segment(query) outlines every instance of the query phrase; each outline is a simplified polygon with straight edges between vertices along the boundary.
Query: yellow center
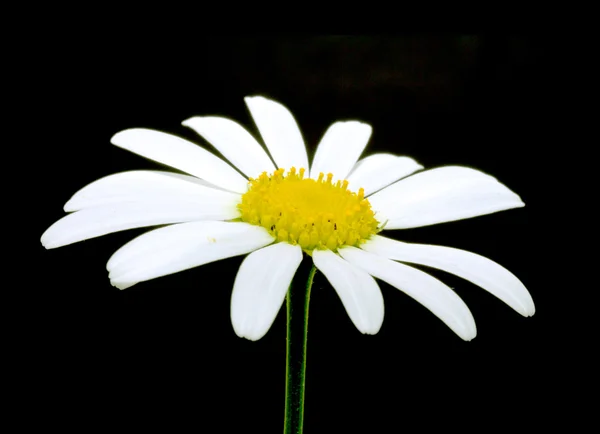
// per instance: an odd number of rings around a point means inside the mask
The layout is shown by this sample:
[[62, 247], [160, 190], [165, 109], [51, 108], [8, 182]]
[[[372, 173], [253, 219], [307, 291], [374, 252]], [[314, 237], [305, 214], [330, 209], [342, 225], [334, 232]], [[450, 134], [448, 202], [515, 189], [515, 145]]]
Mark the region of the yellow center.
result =
[[244, 194], [238, 207], [241, 212], [242, 221], [264, 227], [279, 241], [300, 245], [303, 250], [310, 253], [314, 248], [335, 250], [343, 246], [356, 246], [378, 232], [379, 223], [375, 218], [369, 202], [364, 196], [364, 191], [361, 187], [357, 193], [347, 190], [348, 180], [332, 182], [333, 175], [320, 173], [318, 179], [304, 178], [305, 169], [301, 168], [298, 174], [293, 166], [284, 176], [284, 169], [278, 169], [271, 176], [264, 172], [257, 179], [250, 178], [249, 190]]

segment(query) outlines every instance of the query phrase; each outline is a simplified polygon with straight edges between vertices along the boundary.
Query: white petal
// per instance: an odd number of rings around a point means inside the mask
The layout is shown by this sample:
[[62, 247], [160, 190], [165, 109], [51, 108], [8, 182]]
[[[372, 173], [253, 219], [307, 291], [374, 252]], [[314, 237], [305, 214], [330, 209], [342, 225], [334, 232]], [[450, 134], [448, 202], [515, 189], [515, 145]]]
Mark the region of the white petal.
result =
[[369, 201], [380, 218], [388, 220], [385, 229], [403, 229], [424, 226], [473, 217], [524, 206], [519, 196], [492, 177], [474, 169], [454, 166], [448, 166], [421, 172], [397, 182], [370, 196]]
[[142, 156], [198, 177], [222, 188], [244, 194], [247, 190], [247, 180], [220, 158], [193, 143], [176, 136], [153, 130], [136, 128], [122, 131], [114, 135], [111, 140], [113, 144]]
[[107, 267], [112, 284], [116, 286], [125, 282], [139, 282], [170, 274], [222, 259], [248, 253], [272, 243], [274, 239], [264, 228], [240, 222], [223, 222], [208, 221], [183, 223], [153, 230], [138, 237], [126, 244], [109, 259]]
[[349, 188], [353, 191], [357, 191], [363, 187], [365, 196], [367, 196], [391, 184], [396, 181], [424, 168], [411, 158], [402, 156], [396, 156], [391, 154], [379, 153], [367, 157], [357, 162], [347, 179], [349, 182]]
[[113, 285], [119, 289], [123, 290], [135, 285], [136, 284], [139, 282], [114, 282]]
[[275, 101], [259, 96], [254, 97], [246, 97], [245, 101], [265, 143], [270, 153], [278, 168], [288, 169], [294, 167], [297, 169], [304, 168], [308, 171], [309, 167], [307, 154], [305, 144], [300, 130], [295, 119], [289, 110], [281, 104]]
[[265, 171], [269, 173], [273, 172], [275, 168], [272, 162], [262, 147], [250, 133], [239, 124], [229, 119], [218, 117], [206, 116], [208, 117], [192, 117], [182, 122], [182, 125], [186, 126], [194, 130], [210, 143], [230, 161], [235, 166], [248, 177], [256, 177]]
[[360, 247], [365, 250], [390, 259], [424, 265], [443, 270], [463, 278], [483, 288], [503, 301], [524, 316], [532, 316], [535, 312], [535, 306], [530, 294], [517, 277], [500, 265], [482, 256], [463, 250], [441, 246], [412, 244], [405, 243], [379, 236], [375, 236]]
[[214, 187], [199, 178], [175, 173], [156, 171], [130, 171], [106, 176], [91, 183], [79, 190], [64, 206], [65, 212], [77, 211], [82, 209], [111, 204], [129, 202], [158, 202], [176, 199], [183, 202], [200, 202], [206, 199], [222, 198], [223, 202], [239, 200], [240, 196], [236, 193], [232, 193]]
[[111, 204], [89, 208], [70, 214], [57, 221], [44, 232], [41, 239], [42, 244], [47, 248], [54, 248], [107, 234], [129, 229], [166, 224], [205, 220], [229, 220], [239, 217], [240, 213], [236, 206], [239, 201], [229, 199], [224, 201], [220, 198], [207, 199], [201, 202], [182, 202], [173, 200], [160, 202], [135, 202]]
[[283, 302], [293, 277], [302, 260], [302, 251], [300, 247], [285, 243], [278, 243], [250, 253], [243, 261], [237, 274], [233, 289], [231, 301], [231, 318], [233, 327], [237, 335], [254, 341], [263, 337], [272, 325]]
[[380, 290], [374, 279], [368, 274], [341, 258], [330, 250], [320, 250], [314, 249], [313, 254], [314, 264], [325, 276], [338, 294], [350, 318], [360, 332], [367, 334], [376, 334], [380, 330], [384, 316], [384, 301]]
[[414, 299], [428, 309], [439, 318], [459, 336], [466, 341], [473, 339], [476, 335], [476, 326], [471, 313], [465, 303], [448, 286], [431, 276], [421, 271], [411, 267], [362, 250], [354, 247], [346, 247], [339, 250], [340, 255], [349, 262], [361, 268], [371, 275], [399, 289]]
[[318, 177], [321, 172], [325, 174], [332, 173], [335, 179], [345, 179], [357, 161], [369, 141], [372, 131], [371, 126], [367, 124], [356, 121], [348, 121], [346, 122], [336, 122], [329, 127], [318, 146], [314, 158], [310, 171], [310, 176], [315, 179]]

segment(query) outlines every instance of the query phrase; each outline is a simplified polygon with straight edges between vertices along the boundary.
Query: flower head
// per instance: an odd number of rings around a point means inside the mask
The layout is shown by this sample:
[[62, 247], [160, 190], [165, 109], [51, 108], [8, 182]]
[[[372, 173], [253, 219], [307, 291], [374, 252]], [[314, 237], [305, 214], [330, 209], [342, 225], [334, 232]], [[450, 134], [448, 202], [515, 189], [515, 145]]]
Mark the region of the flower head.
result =
[[519, 197], [491, 176], [471, 168], [450, 166], [426, 170], [411, 158], [381, 153], [359, 159], [369, 140], [372, 127], [359, 121], [334, 122], [324, 134], [310, 167], [302, 134], [287, 107], [259, 95], [245, 100], [270, 156], [250, 133], [238, 123], [222, 117], [194, 117], [182, 122], [212, 144], [237, 170], [217, 156], [180, 137], [148, 129], [133, 128], [115, 134], [112, 144], [179, 170], [189, 175], [159, 171], [132, 171], [111, 175], [93, 182], [76, 193], [63, 208], [71, 213], [55, 223], [42, 236], [42, 244], [49, 249], [125, 229], [170, 224], [139, 236], [116, 251], [107, 263], [111, 284], [122, 289], [148, 280], [233, 256], [247, 254], [236, 276], [231, 301], [231, 318], [236, 334], [255, 341], [265, 335], [275, 318], [305, 251], [337, 292], [352, 322], [362, 333], [377, 334], [383, 321], [385, 303], [375, 277], [396, 287], [426, 307], [466, 341], [476, 337], [475, 321], [465, 303], [445, 283], [407, 264], [421, 264], [453, 273], [487, 290], [526, 317], [535, 313], [532, 297], [520, 281], [504, 267], [480, 255], [447, 247], [404, 243], [378, 235], [382, 230], [405, 229], [467, 218], [524, 206]]
[[293, 166], [286, 175], [283, 169], [277, 169], [271, 177], [265, 173], [261, 174], [258, 179], [251, 179], [248, 191], [243, 195], [239, 206], [242, 221], [261, 226], [268, 230], [278, 241], [298, 245], [309, 254], [316, 248], [337, 251], [338, 247], [358, 245], [367, 240], [378, 231], [378, 223], [362, 188], [356, 193], [348, 191], [348, 180], [332, 182], [332, 174], [328, 173], [326, 181], [322, 172], [316, 180], [304, 177], [305, 169], [301, 168], [298, 174]]

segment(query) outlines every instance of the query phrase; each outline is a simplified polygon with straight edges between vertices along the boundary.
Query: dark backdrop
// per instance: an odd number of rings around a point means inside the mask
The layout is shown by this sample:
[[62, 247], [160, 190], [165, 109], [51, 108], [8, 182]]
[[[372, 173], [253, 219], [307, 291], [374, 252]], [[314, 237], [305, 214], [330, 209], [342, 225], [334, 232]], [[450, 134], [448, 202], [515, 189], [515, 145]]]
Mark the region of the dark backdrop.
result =
[[[306, 397], [306, 433], [350, 432], [364, 426], [367, 432], [415, 432], [407, 426], [486, 429], [500, 424], [536, 427], [565, 396], [556, 393], [563, 381], [552, 366], [555, 355], [569, 348], [557, 333], [556, 311], [550, 307], [559, 289], [542, 284], [535, 258], [540, 251], [538, 218], [541, 202], [536, 169], [545, 147], [543, 132], [552, 106], [542, 65], [546, 45], [540, 37], [516, 35], [415, 35], [404, 36], [234, 37], [199, 37], [185, 45], [143, 35], [116, 42], [97, 38], [81, 41], [69, 37], [49, 48], [38, 64], [47, 71], [40, 95], [46, 141], [40, 147], [40, 211], [34, 222], [37, 236], [63, 215], [62, 206], [76, 190], [96, 179], [120, 171], [163, 167], [110, 145], [111, 135], [128, 127], [146, 127], [170, 132], [205, 144], [180, 122], [193, 115], [222, 115], [237, 120], [256, 133], [242, 97], [259, 93], [282, 102], [294, 113], [312, 154], [324, 130], [337, 119], [358, 119], [372, 124], [374, 132], [365, 154], [384, 151], [411, 156], [427, 167], [455, 164], [471, 166], [492, 174], [523, 198], [526, 208], [437, 226], [387, 233], [398, 240], [446, 245], [472, 251], [495, 260], [516, 274], [530, 290], [538, 311], [533, 318], [524, 318], [475, 285], [441, 272], [431, 272], [454, 288], [473, 311], [479, 334], [471, 343], [463, 342], [427, 310], [397, 290], [380, 282], [386, 309], [384, 324], [378, 336], [362, 336], [349, 320], [336, 294], [323, 277], [317, 274], [311, 302]], [[110, 285], [104, 263], [116, 249], [146, 229], [114, 234], [49, 251], [37, 246], [39, 266], [30, 278], [40, 291], [30, 302], [37, 323], [27, 348], [34, 353], [32, 399], [40, 404], [39, 416], [51, 424], [91, 426], [115, 423], [121, 415], [133, 427], [165, 421], [171, 433], [178, 422], [200, 432], [281, 432], [284, 399], [285, 311], [281, 311], [267, 336], [255, 343], [236, 337], [229, 319], [230, 293], [241, 256], [139, 284], [122, 292]]]

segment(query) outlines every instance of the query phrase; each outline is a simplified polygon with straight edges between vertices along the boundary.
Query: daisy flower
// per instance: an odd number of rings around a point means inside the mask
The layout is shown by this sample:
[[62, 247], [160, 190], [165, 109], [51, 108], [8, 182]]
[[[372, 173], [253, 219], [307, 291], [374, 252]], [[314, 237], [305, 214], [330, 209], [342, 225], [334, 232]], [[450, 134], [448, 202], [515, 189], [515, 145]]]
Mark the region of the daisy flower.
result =
[[231, 321], [237, 335], [254, 341], [267, 333], [282, 305], [291, 282], [306, 252], [336, 291], [352, 322], [361, 333], [376, 334], [384, 319], [384, 301], [376, 279], [382, 280], [420, 302], [465, 341], [476, 337], [476, 324], [466, 304], [443, 282], [408, 264], [417, 264], [440, 269], [470, 281], [499, 298], [523, 316], [533, 316], [535, 309], [530, 293], [514, 275], [494, 261], [473, 253], [448, 247], [404, 243], [381, 235], [382, 231], [413, 228], [468, 218], [524, 206], [519, 196], [488, 174], [468, 167], [448, 166], [426, 170], [411, 158], [380, 153], [360, 159], [373, 131], [368, 124], [357, 121], [334, 122], [325, 132], [310, 166], [303, 137], [291, 112], [281, 104], [261, 96], [244, 98], [269, 154], [245, 128], [228, 118], [210, 116], [194, 117], [182, 122], [215, 147], [231, 164], [188, 140], [156, 130], [137, 128], [120, 131], [110, 140], [117, 146], [187, 174], [143, 170], [113, 174], [89, 184], [75, 194], [63, 208], [70, 213], [52, 225], [40, 239], [45, 248], [54, 248], [121, 230], [167, 224], [137, 237], [114, 253], [107, 264], [111, 284], [123, 290], [138, 283], [233, 256], [246, 255], [237, 273], [231, 299]]

